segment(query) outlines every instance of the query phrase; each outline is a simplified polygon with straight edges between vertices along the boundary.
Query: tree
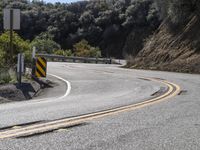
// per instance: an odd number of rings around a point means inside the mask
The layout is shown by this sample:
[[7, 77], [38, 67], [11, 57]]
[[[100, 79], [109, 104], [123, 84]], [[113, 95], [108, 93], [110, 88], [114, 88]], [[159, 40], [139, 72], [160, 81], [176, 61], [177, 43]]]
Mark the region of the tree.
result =
[[31, 43], [31, 47], [36, 47], [37, 51], [41, 53], [44, 53], [53, 54], [54, 49], [55, 50], [57, 50], [61, 49], [61, 46], [57, 43], [54, 41], [50, 39], [42, 39], [38, 37], [36, 37]]
[[146, 19], [148, 15], [149, 9], [151, 7], [152, 3], [150, 0], [137, 0], [133, 1], [131, 5], [126, 9], [126, 18], [127, 18], [123, 25], [124, 26], [133, 26], [131, 25], [138, 26], [143, 26], [147, 24], [147, 20]]
[[7, 60], [14, 59], [16, 63], [17, 58], [17, 54], [20, 53], [25, 53], [26, 56], [25, 59], [30, 62], [30, 57], [31, 51], [30, 46], [30, 42], [22, 39], [18, 34], [14, 32], [13, 35], [13, 58], [10, 58], [9, 46], [10, 40], [10, 35], [9, 37], [10, 32], [7, 32], [3, 33], [0, 37], [0, 57], [3, 59], [0, 59], [1, 60], [1, 64], [3, 64], [8, 63], [5, 65], [9, 65]]
[[85, 12], [81, 15], [81, 16], [79, 20], [84, 27], [86, 27], [93, 23], [94, 19], [94, 16], [93, 16], [91, 11], [87, 11]]
[[[103, 51], [107, 51], [108, 47], [111, 50], [109, 50], [112, 54], [118, 52], [117, 56], [122, 56], [121, 48], [123, 49], [126, 38], [135, 27], [141, 28], [150, 26], [152, 31], [154, 31], [161, 21], [157, 18], [161, 17], [156, 13], [159, 7], [154, 7], [154, 1], [159, 1], [159, 4], [168, 4], [162, 8], [168, 7], [171, 1], [175, 2], [178, 0], [165, 0], [167, 1], [159, 0], [100, 0], [85, 1], [68, 4], [62, 3], [57, 3], [53, 4], [47, 3], [41, 1], [13, 0], [7, 0], [3, 7], [2, 0], [0, 2], [0, 33], [4, 32], [3, 31], [3, 18], [2, 9], [6, 6], [8, 7], [19, 8], [22, 10], [21, 15], [21, 29], [17, 32], [23, 39], [27, 39], [31, 41], [38, 46], [39, 46], [40, 50], [44, 51], [44, 48], [47, 53], [52, 53], [52, 47], [56, 46], [53, 49], [72, 49], [74, 44], [75, 44], [82, 39], [86, 39], [89, 43], [98, 47]], [[38, 39], [36, 38], [42, 33], [44, 37], [45, 36], [52, 36], [47, 38], [45, 37]], [[114, 46], [116, 41], [121, 42], [120, 46]], [[108, 37], [112, 37], [109, 42], [107, 41]], [[196, 0], [188, 0], [193, 3]], [[48, 44], [52, 46], [49, 47], [44, 45]], [[123, 38], [121, 38], [122, 34], [123, 32]], [[46, 41], [43, 39], [47, 39]]]
[[48, 40], [40, 39], [35, 39], [31, 42], [31, 46], [34, 47], [36, 47], [37, 51], [41, 53], [46, 53], [51, 54], [53, 53], [53, 49], [54, 50], [62, 48], [55, 42], [49, 39]]
[[185, 22], [187, 22], [189, 18], [192, 14], [195, 15], [199, 16], [200, 1], [198, 0], [167, 0], [163, 2], [162, 0], [156, 0], [156, 3], [158, 7], [160, 12], [161, 12], [163, 18], [168, 19], [172, 22], [170, 23], [176, 24], [174, 25], [183, 24]]

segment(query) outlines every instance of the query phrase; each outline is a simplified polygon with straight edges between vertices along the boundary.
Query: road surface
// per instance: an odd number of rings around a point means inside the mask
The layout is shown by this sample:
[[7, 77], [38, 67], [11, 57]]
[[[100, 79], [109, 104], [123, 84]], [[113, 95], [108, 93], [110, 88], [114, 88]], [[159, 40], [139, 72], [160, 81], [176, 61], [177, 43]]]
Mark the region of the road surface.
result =
[[138, 109], [84, 122], [83, 124], [69, 128], [62, 129], [47, 133], [28, 137], [3, 139], [0, 140], [0, 149], [5, 150], [9, 149], [14, 150], [51, 149], [55, 150], [66, 149], [104, 150], [133, 149], [139, 150], [160, 149], [200, 149], [200, 87], [200, 75], [195, 75], [153, 71], [133, 70], [123, 69], [116, 65], [77, 64], [69, 63], [48, 63], [48, 72], [70, 82], [59, 86], [61, 92], [58, 93], [54, 92], [46, 95], [47, 99], [43, 99], [24, 102], [5, 104], [0, 105], [0, 128], [16, 126], [14, 128], [21, 124], [35, 122], [39, 121], [44, 122], [91, 113], [137, 103], [145, 101], [158, 91], [166, 90], [167, 86], [161, 83], [140, 79], [143, 78], [155, 78], [164, 79], [180, 86], [182, 90], [181, 94], [159, 103]]

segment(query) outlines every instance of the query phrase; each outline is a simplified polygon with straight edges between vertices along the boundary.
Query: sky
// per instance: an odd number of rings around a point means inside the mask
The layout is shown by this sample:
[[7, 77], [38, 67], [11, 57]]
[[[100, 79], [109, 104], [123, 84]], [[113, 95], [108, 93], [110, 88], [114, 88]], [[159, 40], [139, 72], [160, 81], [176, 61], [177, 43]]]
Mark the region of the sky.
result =
[[44, 0], [45, 2], [49, 2], [53, 3], [57, 2], [66, 3], [76, 2], [80, 0]]

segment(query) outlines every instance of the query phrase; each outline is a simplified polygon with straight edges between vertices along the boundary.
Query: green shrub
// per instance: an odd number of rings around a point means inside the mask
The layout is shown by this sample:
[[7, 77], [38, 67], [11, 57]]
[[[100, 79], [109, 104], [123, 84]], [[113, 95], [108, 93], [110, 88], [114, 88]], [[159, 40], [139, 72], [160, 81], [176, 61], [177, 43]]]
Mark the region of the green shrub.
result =
[[39, 36], [35, 37], [35, 39], [31, 42], [31, 46], [34, 47], [36, 47], [37, 51], [41, 53], [46, 53], [51, 54], [56, 50], [60, 50], [61, 48], [61, 46], [57, 43], [54, 41], [53, 40], [51, 36], [45, 33], [41, 33]]
[[5, 63], [5, 53], [1, 47], [0, 48], [0, 67], [3, 67]]
[[12, 80], [11, 76], [9, 72], [9, 69], [7, 68], [0, 68], [0, 84], [8, 83]]
[[31, 55], [30, 42], [22, 39], [18, 34], [14, 32], [13, 35], [13, 58], [10, 57], [9, 47], [10, 39], [10, 32], [8, 31], [0, 35], [0, 67], [5, 65], [6, 62], [8, 66], [9, 59], [10, 60], [14, 60], [16, 64], [17, 58], [17, 54], [21, 52], [21, 53], [25, 53], [26, 58], [24, 59], [27, 61], [31, 61]]
[[33, 46], [37, 48], [36, 49], [39, 51], [37, 52], [44, 53], [52, 54], [54, 50], [59, 49], [61, 48], [59, 44], [58, 44], [52, 40], [48, 39], [47, 40], [43, 39], [34, 39], [31, 43], [32, 48]]
[[101, 50], [97, 47], [93, 47], [90, 45], [89, 45], [88, 41], [87, 41], [83, 39], [84, 40], [82, 40], [74, 45], [74, 52], [76, 56], [83, 57], [101, 57]]
[[56, 55], [59, 55], [64, 56], [65, 55], [65, 51], [63, 50], [54, 50], [54, 52], [52, 52]]
[[52, 52], [56, 55], [67, 56], [72, 56], [72, 51], [70, 50], [54, 50], [54, 52]]
[[72, 56], [73, 54], [71, 50], [65, 50], [65, 56]]

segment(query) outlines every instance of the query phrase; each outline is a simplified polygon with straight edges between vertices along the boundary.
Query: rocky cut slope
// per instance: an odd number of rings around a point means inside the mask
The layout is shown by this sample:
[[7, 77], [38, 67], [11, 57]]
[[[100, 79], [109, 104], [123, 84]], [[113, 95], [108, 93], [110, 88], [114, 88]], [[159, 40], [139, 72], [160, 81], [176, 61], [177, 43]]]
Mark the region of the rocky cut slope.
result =
[[181, 0], [175, 4], [171, 3], [166, 10], [165, 8], [165, 16], [167, 15], [166, 19], [163, 22], [153, 36], [148, 39], [145, 44], [143, 49], [139, 52], [137, 56], [129, 61], [129, 67], [147, 69], [153, 69], [173, 71], [183, 72], [187, 72], [200, 73], [200, 21], [199, 12], [200, 8], [199, 1], [187, 1]]

